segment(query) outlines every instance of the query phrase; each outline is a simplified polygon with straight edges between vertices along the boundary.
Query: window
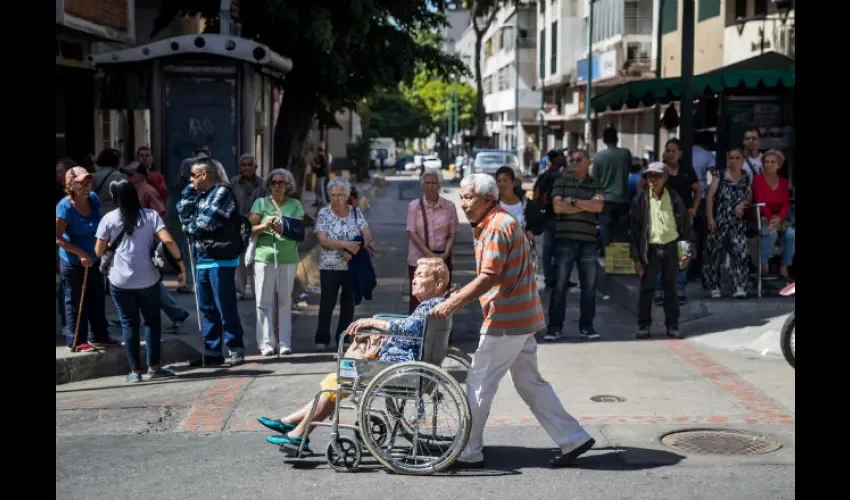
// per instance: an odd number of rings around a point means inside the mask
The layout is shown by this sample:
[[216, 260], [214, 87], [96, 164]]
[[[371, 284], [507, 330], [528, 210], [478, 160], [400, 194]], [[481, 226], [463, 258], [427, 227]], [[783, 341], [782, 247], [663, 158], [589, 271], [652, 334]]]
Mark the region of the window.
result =
[[768, 0], [754, 0], [754, 15], [758, 16], [759, 15], [767, 15], [768, 7]]
[[486, 45], [486, 53], [488, 58], [493, 56], [493, 42], [492, 38], [491, 38], [487, 40]]
[[505, 48], [505, 34], [504, 36], [505, 31], [506, 30], [502, 29], [499, 34], [499, 40], [498, 49], [501, 50]]
[[699, 0], [698, 7], [698, 14], [697, 18], [698, 22], [706, 20], [720, 15], [720, 0]]
[[546, 9], [546, 5], [545, 1], [540, 1], [539, 4], [539, 10], [541, 15], [545, 14]]
[[557, 34], [558, 22], [556, 21], [552, 23], [551, 34], [551, 45], [550, 68], [550, 74], [555, 74], [557, 71]]
[[506, 68], [502, 68], [498, 70], [497, 75], [497, 87], [498, 91], [501, 91], [505, 89], [504, 83], [505, 85], [504, 70]]
[[540, 34], [539, 41], [540, 39], [539, 48], [539, 76], [542, 81], [545, 77], [545, 28], [540, 30]]
[[675, 32], [678, 28], [678, 1], [665, 1], [662, 11], [661, 22], [662, 33], [665, 34]]
[[747, 17], [747, 6], [748, 0], [735, 0], [735, 7], [734, 11], [735, 13], [735, 18]]

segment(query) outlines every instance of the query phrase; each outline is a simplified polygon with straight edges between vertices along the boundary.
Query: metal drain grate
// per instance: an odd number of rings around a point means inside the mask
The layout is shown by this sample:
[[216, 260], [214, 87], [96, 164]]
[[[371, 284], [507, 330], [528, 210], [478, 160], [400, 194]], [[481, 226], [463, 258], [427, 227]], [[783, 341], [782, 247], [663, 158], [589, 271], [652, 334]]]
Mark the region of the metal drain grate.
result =
[[765, 435], [743, 431], [729, 430], [696, 429], [694, 430], [678, 431], [663, 436], [660, 441], [667, 446], [687, 453], [719, 455], [757, 455], [766, 454], [780, 449], [783, 445], [777, 440]]
[[611, 403], [624, 402], [625, 398], [613, 395], [595, 395], [590, 398], [592, 401], [600, 403]]

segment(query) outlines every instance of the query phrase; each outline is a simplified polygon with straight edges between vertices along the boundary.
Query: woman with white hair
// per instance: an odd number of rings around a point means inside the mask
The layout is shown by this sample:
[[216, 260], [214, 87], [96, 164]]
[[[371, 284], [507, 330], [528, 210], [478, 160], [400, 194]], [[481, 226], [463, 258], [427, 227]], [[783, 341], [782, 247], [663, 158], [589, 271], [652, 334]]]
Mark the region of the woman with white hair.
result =
[[406, 230], [409, 236], [408, 251], [408, 261], [410, 293], [409, 298], [409, 313], [413, 312], [420, 303], [412, 292], [412, 282], [419, 258], [440, 258], [444, 260], [449, 271], [449, 281], [451, 280], [452, 262], [452, 251], [455, 243], [458, 226], [457, 208], [454, 203], [439, 196], [443, 177], [438, 169], [426, 169], [421, 178], [423, 196], [419, 199], [410, 202], [407, 213]]
[[350, 206], [347, 202], [351, 192], [351, 185], [343, 177], [335, 177], [328, 182], [327, 189], [331, 204], [320, 209], [314, 230], [320, 243], [319, 262], [321, 294], [318, 325], [315, 337], [316, 349], [320, 351], [328, 349], [330, 342], [330, 323], [332, 314], [339, 297], [340, 309], [336, 338], [340, 341], [343, 334], [353, 320], [354, 306], [351, 281], [348, 271], [348, 262], [360, 251], [361, 243], [354, 240], [362, 236], [364, 246], [368, 248], [372, 241], [372, 235], [367, 222], [359, 208]]
[[[291, 300], [296, 274], [298, 259], [297, 242], [287, 238], [281, 234], [281, 217], [304, 219], [304, 210], [300, 200], [288, 197], [294, 191], [295, 181], [290, 171], [278, 167], [270, 172], [265, 188], [271, 194], [254, 200], [249, 217], [252, 227], [252, 234], [257, 236], [254, 258], [254, 281], [256, 290], [257, 324], [256, 330], [258, 346], [263, 356], [269, 356], [278, 352], [282, 354], [292, 354], [292, 336]], [[275, 298], [277, 294], [277, 322], [280, 338], [276, 347], [274, 343]]]

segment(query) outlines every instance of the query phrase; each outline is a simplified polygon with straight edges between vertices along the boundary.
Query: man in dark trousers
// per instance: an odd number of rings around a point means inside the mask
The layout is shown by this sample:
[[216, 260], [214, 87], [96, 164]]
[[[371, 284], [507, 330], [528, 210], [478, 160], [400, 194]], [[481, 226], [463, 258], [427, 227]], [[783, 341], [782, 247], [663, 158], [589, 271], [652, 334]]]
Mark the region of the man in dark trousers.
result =
[[552, 202], [552, 189], [556, 180], [561, 176], [567, 160], [561, 150], [551, 150], [547, 155], [549, 160], [546, 171], [540, 175], [533, 188], [534, 198], [545, 210], [545, 228], [543, 232], [542, 256], [543, 264], [543, 273], [546, 287], [551, 288], [555, 286], [555, 276], [553, 258], [555, 223], [555, 215]]
[[618, 133], [614, 127], [608, 127], [603, 132], [603, 140], [607, 148], [594, 155], [591, 175], [603, 185], [605, 202], [605, 207], [599, 218], [601, 246], [601, 255], [604, 256], [606, 248], [612, 241], [621, 242], [627, 241], [628, 222], [631, 200], [629, 196], [628, 179], [632, 164], [632, 156], [629, 149], [618, 147]]
[[678, 271], [686, 268], [690, 259], [693, 243], [693, 237], [687, 205], [676, 192], [665, 185], [668, 178], [667, 167], [661, 162], [654, 162], [648, 166], [646, 173], [649, 188], [636, 196], [631, 227], [630, 254], [635, 263], [636, 272], [641, 276], [638, 309], [638, 328], [637, 339], [649, 339], [652, 320], [653, 297], [658, 273], [660, 273], [664, 292], [664, 310], [668, 337], [681, 338], [679, 327], [679, 305], [676, 293]]

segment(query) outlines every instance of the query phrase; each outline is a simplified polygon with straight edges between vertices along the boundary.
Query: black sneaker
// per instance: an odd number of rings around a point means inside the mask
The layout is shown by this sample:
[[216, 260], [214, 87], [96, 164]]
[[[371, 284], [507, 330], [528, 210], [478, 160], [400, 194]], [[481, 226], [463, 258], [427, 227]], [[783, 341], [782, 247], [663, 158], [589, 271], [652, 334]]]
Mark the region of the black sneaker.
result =
[[594, 438], [589, 438], [588, 440], [574, 449], [558, 456], [552, 460], [551, 465], [553, 468], [566, 467], [574, 464], [574, 461], [580, 456], [592, 448], [595, 443]]
[[179, 331], [184, 325], [190, 317], [190, 313], [189, 315], [188, 311], [184, 317], [176, 321], [166, 330], [170, 333], [175, 334], [179, 333]]
[[659, 306], [663, 305], [663, 294], [660, 294], [656, 293], [653, 299], [653, 303], [657, 306]]
[[649, 327], [639, 327], [638, 331], [635, 336], [636, 339], [640, 340], [649, 339], [651, 336]]
[[678, 294], [678, 301], [679, 305], [683, 305], [687, 303], [687, 298], [684, 294], [680, 294], [679, 296]]
[[596, 340], [601, 339], [601, 335], [592, 328], [594, 327], [588, 327], [580, 329], [579, 335], [583, 338], [591, 340]]
[[549, 330], [544, 336], [544, 341], [556, 341], [561, 339], [562, 338], [562, 334], [560, 330]]
[[[207, 367], [214, 366], [219, 366], [225, 363], [225, 358], [222, 356], [206, 356], [204, 360]], [[200, 358], [189, 363], [189, 367], [202, 367], [202, 359]]]
[[668, 327], [667, 332], [667, 337], [672, 338], [680, 339], [683, 337], [682, 336], [678, 327], [674, 327], [672, 328]]

